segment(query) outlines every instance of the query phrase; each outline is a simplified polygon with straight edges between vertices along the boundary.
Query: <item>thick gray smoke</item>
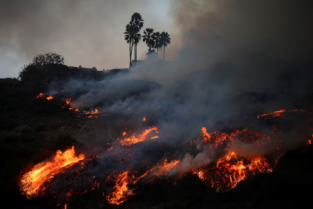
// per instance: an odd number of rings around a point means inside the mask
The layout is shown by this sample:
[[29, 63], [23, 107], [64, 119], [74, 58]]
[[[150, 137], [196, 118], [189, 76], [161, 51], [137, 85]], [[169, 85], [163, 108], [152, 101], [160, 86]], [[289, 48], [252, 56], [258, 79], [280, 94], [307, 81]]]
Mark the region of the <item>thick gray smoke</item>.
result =
[[[71, 92], [82, 91], [86, 92], [72, 103], [78, 108], [101, 108], [104, 112], [128, 114], [146, 114], [155, 119], [160, 131], [160, 138], [173, 143], [186, 142], [198, 135], [202, 126], [206, 126], [209, 120], [211, 125], [216, 125], [223, 121], [226, 127], [227, 121], [240, 120], [242, 116], [240, 110], [249, 108], [245, 105], [241, 107], [238, 103], [242, 95], [250, 102], [256, 100], [258, 95], [272, 95], [283, 104], [307, 93], [312, 93], [311, 57], [313, 53], [313, 30], [311, 26], [312, 14], [312, 0], [296, 1], [289, 0], [265, 1], [238, 0], [234, 1], [207, 0], [199, 1], [179, 0], [173, 2], [173, 8], [172, 12], [180, 28], [184, 44], [183, 48], [174, 60], [166, 65], [157, 61], [147, 61], [143, 64], [131, 69], [128, 74], [120, 74], [111, 79], [98, 82], [89, 82], [77, 80], [71, 80], [64, 87]], [[236, 146], [238, 150], [250, 149], [254, 146], [240, 147]], [[284, 108], [280, 106], [271, 103], [271, 107]], [[262, 150], [262, 155], [273, 149]], [[187, 156], [187, 161], [193, 161]]]

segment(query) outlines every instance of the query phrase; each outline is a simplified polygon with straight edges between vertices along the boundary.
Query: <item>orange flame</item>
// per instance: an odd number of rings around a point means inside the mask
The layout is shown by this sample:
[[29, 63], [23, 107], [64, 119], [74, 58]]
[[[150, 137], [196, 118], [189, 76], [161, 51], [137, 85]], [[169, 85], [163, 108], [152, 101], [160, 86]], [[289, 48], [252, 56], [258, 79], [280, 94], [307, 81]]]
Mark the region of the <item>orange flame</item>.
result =
[[167, 161], [169, 160], [165, 159], [164, 162], [165, 163], [161, 166], [158, 166], [157, 169], [157, 174], [156, 172], [155, 176], [159, 176], [163, 175], [167, 172], [168, 172], [176, 167], [180, 162], [180, 160], [175, 160], [169, 163]]
[[268, 113], [257, 116], [257, 118], [264, 117], [264, 116], [273, 115], [273, 117], [278, 117], [282, 114], [280, 113], [284, 113], [285, 112], [284, 108], [283, 110], [280, 110]]
[[168, 164], [168, 160], [165, 158], [163, 165], [157, 166], [152, 167], [151, 169], [142, 175], [132, 183], [136, 184], [140, 179], [147, 177], [149, 173], [155, 171], [155, 174], [154, 174], [156, 177], [161, 176], [170, 171], [176, 168], [176, 166], [178, 166], [180, 162], [180, 160], [175, 160], [169, 163]]
[[71, 98], [67, 98], [69, 99], [66, 99], [66, 104], [69, 105], [70, 105]]
[[51, 100], [55, 97], [52, 96], [49, 96], [45, 99], [50, 100]]
[[42, 92], [40, 94], [39, 92], [39, 96], [38, 94], [36, 98], [44, 97], [44, 95]]
[[207, 131], [206, 127], [203, 127], [201, 128], [203, 136], [203, 141], [206, 142], [210, 141], [211, 137], [211, 136]]
[[[270, 166], [268, 162], [265, 158], [259, 157], [253, 159], [249, 162], [242, 160], [236, 160], [235, 163], [232, 159], [237, 158], [236, 152], [229, 152], [217, 161], [216, 167], [212, 167], [208, 172], [209, 174], [206, 175], [212, 187], [215, 187], [216, 191], [218, 192], [222, 190], [227, 191], [235, 187], [241, 181], [247, 178], [249, 174], [254, 175], [258, 173], [267, 173], [272, 172], [272, 168]], [[203, 173], [197, 174], [202, 181], [206, 180], [204, 171]]]
[[124, 146], [130, 146], [130, 145], [138, 143], [146, 140], [147, 135], [151, 133], [152, 131], [156, 131], [157, 133], [157, 127], [153, 127], [153, 128], [148, 129], [144, 131], [141, 135], [135, 136], [137, 135], [131, 135], [133, 136], [124, 139], [120, 141], [121, 145]]
[[106, 198], [108, 200], [109, 204], [113, 204], [118, 205], [122, 203], [127, 200], [127, 197], [131, 195], [134, 195], [133, 190], [129, 190], [128, 185], [129, 184], [128, 171], [126, 171], [119, 175], [116, 181], [116, 183], [113, 190], [115, 190], [109, 194]]
[[72, 148], [67, 150], [63, 152], [59, 150], [57, 151], [53, 161], [49, 162], [43, 162], [36, 165], [35, 165], [31, 171], [23, 175], [22, 179], [20, 181], [20, 187], [22, 194], [25, 194], [28, 199], [30, 199], [37, 196], [39, 192], [40, 188], [45, 182], [54, 177], [54, 175], [55, 175], [60, 172], [62, 168], [75, 163], [84, 159], [86, 157], [82, 154], [80, 154], [77, 158], [75, 155], [74, 145]]
[[147, 118], [143, 117], [143, 121], [146, 121], [146, 119]]

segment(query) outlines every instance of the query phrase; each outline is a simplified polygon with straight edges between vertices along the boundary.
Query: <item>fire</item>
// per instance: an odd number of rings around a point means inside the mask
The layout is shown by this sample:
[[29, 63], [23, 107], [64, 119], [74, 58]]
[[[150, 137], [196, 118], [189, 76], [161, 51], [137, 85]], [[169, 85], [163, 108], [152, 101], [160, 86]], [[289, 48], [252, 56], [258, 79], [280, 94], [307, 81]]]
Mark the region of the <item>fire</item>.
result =
[[257, 116], [257, 118], [264, 117], [264, 116], [273, 115], [273, 117], [278, 117], [283, 113], [286, 111], [283, 109], [281, 110], [280, 110], [268, 113]]
[[39, 92], [39, 96], [38, 94], [36, 98], [44, 97], [44, 95], [42, 92], [40, 94]]
[[123, 135], [124, 137], [127, 133], [125, 130], [123, 133]]
[[146, 121], [146, 119], [147, 118], [143, 117], [143, 121]]
[[204, 177], [204, 171], [202, 170], [196, 171], [198, 170], [193, 170], [192, 174], [193, 173], [195, 175], [197, 175], [200, 180], [204, 181], [205, 180]]
[[102, 112], [100, 112], [96, 109], [93, 111], [92, 109], [91, 112], [87, 111], [87, 112], [84, 113], [86, 114], [92, 114], [90, 115], [96, 114], [100, 114]]
[[203, 136], [203, 141], [206, 142], [210, 141], [211, 137], [211, 136], [207, 131], [206, 127], [203, 127], [201, 128]]
[[230, 152], [228, 153], [223, 157], [218, 159], [218, 160], [216, 164], [217, 168], [220, 163], [224, 163], [228, 161], [232, 158], [236, 158], [237, 159], [236, 153], [234, 152]]
[[151, 169], [142, 175], [132, 183], [136, 184], [136, 183], [141, 179], [146, 177], [149, 174], [153, 172], [155, 177], [157, 177], [161, 176], [170, 171], [174, 169], [179, 165], [180, 161], [181, 160], [175, 160], [169, 163], [168, 162], [167, 158], [165, 158], [164, 161], [163, 165], [157, 166], [152, 167]]
[[59, 150], [57, 151], [55, 156], [53, 160], [51, 161], [39, 163], [40, 164], [35, 165], [31, 171], [23, 175], [22, 179], [20, 181], [20, 187], [22, 194], [26, 195], [28, 199], [30, 199], [37, 196], [42, 185], [61, 171], [61, 169], [67, 166], [78, 162], [82, 160], [86, 157], [82, 154], [80, 154], [77, 158], [75, 155], [74, 145], [72, 148], [67, 150], [63, 152]]
[[257, 157], [249, 161], [243, 159], [238, 161], [236, 153], [231, 151], [226, 154], [217, 161], [216, 166], [209, 169], [206, 173], [198, 171], [197, 175], [198, 175], [200, 179], [204, 181], [208, 179], [212, 187], [216, 189], [217, 192], [223, 191], [227, 191], [235, 187], [241, 181], [245, 179], [250, 175], [254, 175], [258, 173], [268, 173], [273, 171], [266, 159], [261, 157]]
[[110, 204], [113, 204], [118, 205], [126, 201], [128, 196], [134, 195], [133, 190], [131, 190], [128, 188], [129, 180], [128, 175], [128, 171], [126, 171], [121, 174], [119, 174], [115, 183], [115, 185], [113, 189], [114, 191], [109, 194], [106, 198]]
[[308, 145], [312, 144], [312, 140], [310, 138], [307, 142]]
[[155, 176], [159, 176], [163, 175], [171, 170], [173, 170], [180, 162], [180, 160], [175, 160], [169, 163], [168, 162], [167, 158], [166, 160], [165, 158], [164, 163], [162, 166], [158, 166], [157, 168], [157, 172], [156, 172]]
[[66, 104], [69, 105], [70, 105], [71, 98], [67, 98], [69, 99], [66, 99]]
[[153, 131], [157, 132], [157, 127], [153, 127], [153, 128], [148, 129], [144, 131], [141, 135], [136, 136], [135, 134], [131, 136], [120, 141], [121, 145], [124, 146], [130, 146], [130, 145], [138, 143], [146, 140], [147, 135], [151, 133]]
[[151, 139], [155, 139], [160, 137], [158, 136], [154, 136], [154, 137], [149, 138]]
[[88, 116], [86, 117], [88, 118], [97, 118], [97, 116], [90, 115]]
[[51, 100], [55, 97], [52, 96], [49, 96], [45, 99], [50, 100]]

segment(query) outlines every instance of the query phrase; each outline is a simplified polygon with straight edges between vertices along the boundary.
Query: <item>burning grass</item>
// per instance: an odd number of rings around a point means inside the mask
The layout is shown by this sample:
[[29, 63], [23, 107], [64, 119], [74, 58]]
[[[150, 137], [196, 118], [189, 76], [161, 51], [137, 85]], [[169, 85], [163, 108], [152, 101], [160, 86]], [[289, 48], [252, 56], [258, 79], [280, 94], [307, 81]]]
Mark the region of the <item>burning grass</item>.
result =
[[67, 166], [71, 165], [80, 161], [84, 159], [84, 155], [80, 154], [77, 158], [75, 155], [74, 145], [72, 148], [63, 152], [59, 150], [57, 151], [55, 156], [52, 161], [44, 162], [38, 164], [33, 167], [31, 171], [23, 175], [22, 179], [20, 181], [20, 185], [22, 194], [26, 195], [28, 199], [30, 199], [37, 196], [43, 184], [47, 181], [54, 177], [57, 173], [61, 172], [61, 169]]

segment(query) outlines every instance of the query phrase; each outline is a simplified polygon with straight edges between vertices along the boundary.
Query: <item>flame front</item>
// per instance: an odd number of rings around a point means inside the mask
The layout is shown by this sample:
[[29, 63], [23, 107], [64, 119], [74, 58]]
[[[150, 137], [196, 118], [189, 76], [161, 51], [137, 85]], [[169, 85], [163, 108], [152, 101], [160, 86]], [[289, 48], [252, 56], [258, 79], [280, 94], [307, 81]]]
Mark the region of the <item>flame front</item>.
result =
[[135, 134], [131, 136], [120, 141], [120, 144], [123, 146], [132, 146], [130, 145], [135, 144], [146, 140], [147, 135], [151, 133], [153, 131], [157, 132], [157, 127], [153, 127], [153, 128], [148, 129], [144, 131], [141, 135], [136, 136]]
[[106, 198], [108, 200], [109, 204], [113, 204], [118, 205], [126, 201], [128, 196], [134, 195], [133, 190], [130, 190], [128, 187], [129, 184], [128, 171], [126, 171], [121, 174], [118, 175], [115, 186], [114, 187], [113, 192], [109, 194]]
[[[280, 110], [268, 113], [257, 116], [257, 118], [264, 117], [265, 116], [272, 115], [274, 117], [278, 117], [283, 113], [286, 111], [283, 109], [281, 110]], [[296, 109], [295, 111], [297, 111]]]
[[28, 199], [30, 199], [37, 196], [41, 187], [45, 182], [54, 177], [54, 175], [55, 175], [60, 172], [62, 168], [75, 163], [79, 161], [84, 159], [86, 157], [82, 154], [80, 154], [77, 158], [75, 155], [74, 145], [72, 148], [67, 150], [63, 152], [59, 150], [57, 151], [53, 161], [49, 162], [43, 162], [38, 164], [34, 166], [32, 170], [27, 173], [23, 175], [22, 179], [20, 181], [20, 187], [22, 194], [25, 194]]
[[208, 181], [211, 186], [218, 192], [223, 191], [227, 191], [235, 187], [241, 181], [245, 179], [250, 175], [254, 175], [258, 173], [267, 173], [272, 172], [272, 168], [270, 166], [268, 162], [265, 158], [259, 157], [253, 159], [249, 161], [245, 160], [233, 160], [238, 158], [235, 152], [228, 152], [227, 154], [220, 158], [218, 160], [215, 167], [210, 168], [206, 173], [202, 170], [192, 172], [197, 175], [200, 179], [204, 181]]

